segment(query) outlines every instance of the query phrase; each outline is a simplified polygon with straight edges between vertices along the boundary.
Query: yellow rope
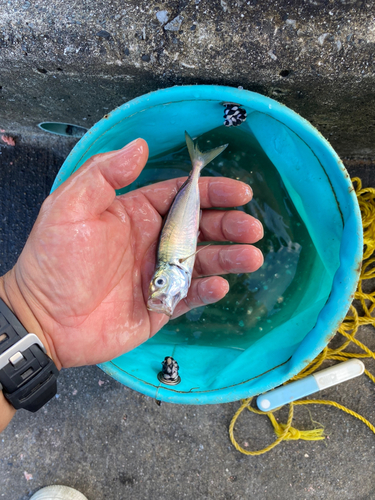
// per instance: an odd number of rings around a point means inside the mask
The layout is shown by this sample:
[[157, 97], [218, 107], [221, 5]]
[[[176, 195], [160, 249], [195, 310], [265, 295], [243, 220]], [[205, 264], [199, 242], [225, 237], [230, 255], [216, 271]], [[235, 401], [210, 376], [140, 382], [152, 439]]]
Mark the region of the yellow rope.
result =
[[[375, 353], [355, 337], [358, 329], [361, 325], [371, 325], [375, 327], [375, 319], [372, 315], [375, 308], [375, 291], [369, 292], [364, 292], [362, 286], [364, 280], [373, 279], [375, 275], [375, 258], [371, 258], [375, 251], [375, 188], [362, 188], [362, 181], [358, 178], [351, 179], [358, 199], [362, 217], [364, 243], [363, 262], [358, 285], [354, 299], [359, 301], [363, 314], [360, 315], [354, 305], [352, 304], [346, 317], [337, 332], [346, 339], [340, 347], [332, 349], [327, 346], [307, 367], [289, 381], [301, 379], [313, 373], [327, 360], [345, 361], [349, 358], [370, 358], [375, 359]], [[288, 418], [286, 424], [279, 423], [273, 414], [276, 410], [265, 413], [251, 406], [252, 397], [244, 400], [231, 421], [229, 431], [231, 441], [237, 450], [246, 455], [260, 455], [269, 451], [283, 441], [290, 440], [321, 440], [326, 438], [323, 436], [324, 428], [301, 431], [292, 427], [294, 411], [294, 406], [313, 404], [320, 404], [333, 406], [347, 413], [360, 420], [369, 427], [375, 435], [375, 426], [359, 414], [334, 401], [322, 400], [301, 400], [290, 403]], [[277, 438], [273, 443], [260, 450], [254, 451], [246, 450], [239, 445], [234, 436], [234, 427], [238, 418], [245, 408], [253, 413], [267, 416], [270, 420]], [[364, 352], [362, 353], [349, 352], [345, 350], [352, 342]], [[375, 384], [375, 376], [366, 369], [365, 373]]]

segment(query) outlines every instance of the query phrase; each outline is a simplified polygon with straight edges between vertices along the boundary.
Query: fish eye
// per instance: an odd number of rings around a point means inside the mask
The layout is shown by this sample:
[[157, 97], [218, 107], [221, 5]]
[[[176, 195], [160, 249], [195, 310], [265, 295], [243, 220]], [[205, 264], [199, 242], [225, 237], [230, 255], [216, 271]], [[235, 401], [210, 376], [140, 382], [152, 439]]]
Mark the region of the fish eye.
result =
[[164, 277], [160, 277], [156, 279], [155, 284], [157, 287], [161, 287], [165, 285], [166, 281], [166, 279]]

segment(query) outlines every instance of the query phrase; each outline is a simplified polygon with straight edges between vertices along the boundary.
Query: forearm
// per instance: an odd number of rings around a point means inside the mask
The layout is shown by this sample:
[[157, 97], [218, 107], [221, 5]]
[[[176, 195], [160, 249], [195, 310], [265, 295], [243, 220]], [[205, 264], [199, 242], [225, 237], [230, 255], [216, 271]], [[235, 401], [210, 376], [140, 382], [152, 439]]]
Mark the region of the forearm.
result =
[[[0, 297], [16, 316], [28, 332], [36, 334], [40, 339], [47, 350], [48, 355], [51, 357], [51, 351], [40, 326], [35, 317], [32, 313], [25, 300], [19, 290], [15, 277], [15, 270], [14, 268], [4, 276], [0, 277]], [[0, 391], [0, 432], [2, 432], [7, 426], [13, 417], [16, 411], [10, 403], [6, 399], [2, 391]]]
[[[0, 391], [0, 433], [5, 429], [10, 422], [16, 412], [16, 411], [5, 398], [3, 393], [4, 392]], [[4, 277], [0, 277], [0, 298], [10, 307], [9, 301], [7, 299], [4, 287]]]
[[5, 398], [2, 391], [0, 391], [0, 433], [5, 429], [10, 422], [14, 415], [16, 411]]
[[40, 339], [47, 351], [48, 356], [54, 361], [59, 370], [61, 369], [61, 365], [58, 360], [50, 343], [35, 315], [31, 310], [25, 298], [21, 292], [16, 279], [16, 266], [10, 270], [10, 271], [0, 278], [0, 297], [11, 310], [20, 322], [29, 333], [33, 333]]

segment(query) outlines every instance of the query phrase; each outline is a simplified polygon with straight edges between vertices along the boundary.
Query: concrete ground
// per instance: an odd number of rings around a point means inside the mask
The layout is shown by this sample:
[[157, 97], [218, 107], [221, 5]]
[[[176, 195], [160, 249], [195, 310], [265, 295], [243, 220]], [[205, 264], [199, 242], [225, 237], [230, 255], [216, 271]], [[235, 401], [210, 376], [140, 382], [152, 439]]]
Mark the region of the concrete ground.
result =
[[261, 0], [110, 0], [75, 0], [71, 2], [56, 0], [15, 0], [4, 2], [0, 12], [0, 127], [14, 134], [22, 128], [31, 131], [41, 121], [66, 122], [89, 128], [111, 109], [150, 91], [175, 85], [208, 84], [239, 86], [272, 97], [305, 117], [328, 137], [340, 156], [375, 156], [373, 103], [375, 98], [375, 59], [374, 0]]
[[[26, 500], [41, 487], [52, 484], [63, 484], [77, 488], [91, 500], [136, 500], [158, 500], [162, 498], [232, 500], [254, 498], [262, 500], [287, 499], [371, 500], [375, 498], [375, 436], [363, 423], [332, 407], [318, 406], [301, 407], [296, 410], [295, 426], [300, 429], [312, 428], [318, 422], [325, 428], [326, 440], [313, 442], [299, 441], [286, 442], [264, 455], [257, 457], [244, 456], [234, 449], [228, 437], [228, 425], [240, 403], [196, 407], [165, 404], [157, 405], [155, 401], [123, 386], [103, 373], [99, 368], [92, 366], [61, 371], [57, 396], [35, 415], [20, 410], [0, 439], [0, 497], [9, 500]], [[16, 147], [0, 147], [0, 273], [4, 273], [15, 263], [35, 219], [41, 202], [48, 193], [57, 172], [72, 145], [73, 141], [55, 137], [44, 144], [35, 141], [28, 145], [19, 138]], [[375, 387], [366, 377], [362, 377], [322, 392], [319, 397], [336, 400], [375, 423]], [[258, 450], [274, 440], [274, 435], [267, 418], [245, 412], [236, 424], [236, 435], [240, 444]], [[375, 185], [375, 177], [370, 162], [348, 162], [350, 174], [362, 177], [365, 185]], [[374, 330], [369, 327], [360, 330], [359, 338], [375, 351]], [[366, 362], [367, 367], [375, 374], [375, 362]], [[286, 409], [280, 411], [280, 420], [286, 422]]]

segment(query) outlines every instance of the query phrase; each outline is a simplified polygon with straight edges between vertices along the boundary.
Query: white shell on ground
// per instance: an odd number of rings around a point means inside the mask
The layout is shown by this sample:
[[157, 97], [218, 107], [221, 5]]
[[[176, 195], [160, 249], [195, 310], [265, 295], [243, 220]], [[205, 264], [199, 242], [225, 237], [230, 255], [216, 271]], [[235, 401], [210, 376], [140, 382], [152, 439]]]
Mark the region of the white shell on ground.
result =
[[66, 486], [58, 485], [52, 485], [43, 488], [35, 493], [29, 500], [88, 500], [83, 494], [76, 490], [72, 488]]

